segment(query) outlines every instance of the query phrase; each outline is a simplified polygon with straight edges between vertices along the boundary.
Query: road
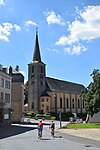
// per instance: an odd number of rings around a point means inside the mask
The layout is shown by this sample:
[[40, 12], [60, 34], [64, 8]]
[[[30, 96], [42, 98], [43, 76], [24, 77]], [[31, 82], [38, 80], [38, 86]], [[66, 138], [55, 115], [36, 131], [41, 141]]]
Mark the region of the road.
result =
[[[61, 132], [58, 131], [59, 122], [56, 122], [56, 127], [55, 138], [51, 137], [50, 132], [49, 126], [48, 125], [44, 125], [43, 136], [41, 140], [40, 141], [37, 137], [37, 127], [36, 123], [38, 122], [34, 122], [34, 124], [28, 125], [24, 124], [24, 125], [17, 124], [13, 125], [9, 128], [5, 129], [1, 131], [0, 132], [0, 150], [40, 150], [38, 149], [45, 150], [56, 150], [54, 149], [61, 150], [96, 150], [100, 150], [100, 143], [99, 143], [96, 141], [91, 140], [82, 138], [74, 137], [75, 136], [70, 136]], [[44, 123], [48, 123], [46, 124], [50, 123], [48, 121]]]

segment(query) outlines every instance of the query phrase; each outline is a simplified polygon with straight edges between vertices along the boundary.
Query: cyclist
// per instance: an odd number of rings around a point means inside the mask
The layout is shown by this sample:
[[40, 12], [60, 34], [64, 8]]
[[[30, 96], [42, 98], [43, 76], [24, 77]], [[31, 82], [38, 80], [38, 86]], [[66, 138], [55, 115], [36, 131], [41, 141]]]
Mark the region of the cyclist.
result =
[[43, 125], [42, 121], [39, 121], [38, 124], [38, 138], [41, 139], [42, 135]]
[[55, 123], [53, 121], [50, 123], [51, 135], [52, 136], [54, 137], [54, 134], [55, 130], [54, 132], [55, 128]]

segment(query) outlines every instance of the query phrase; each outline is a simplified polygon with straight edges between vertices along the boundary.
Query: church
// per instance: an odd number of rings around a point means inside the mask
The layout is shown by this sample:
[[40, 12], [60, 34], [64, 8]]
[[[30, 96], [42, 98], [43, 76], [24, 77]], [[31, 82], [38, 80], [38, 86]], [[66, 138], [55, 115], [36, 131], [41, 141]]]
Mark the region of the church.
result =
[[61, 80], [46, 76], [46, 64], [42, 62], [40, 51], [38, 35], [38, 31], [36, 31], [36, 36], [34, 49], [33, 58], [32, 62], [28, 64], [28, 103], [29, 111], [33, 111], [36, 113], [54, 112], [56, 114], [59, 112], [64, 112], [79, 113], [83, 113], [85, 112], [84, 105], [84, 101], [81, 99], [80, 94], [82, 90], [82, 89], [86, 88], [81, 84], [79, 84], [71, 82]]

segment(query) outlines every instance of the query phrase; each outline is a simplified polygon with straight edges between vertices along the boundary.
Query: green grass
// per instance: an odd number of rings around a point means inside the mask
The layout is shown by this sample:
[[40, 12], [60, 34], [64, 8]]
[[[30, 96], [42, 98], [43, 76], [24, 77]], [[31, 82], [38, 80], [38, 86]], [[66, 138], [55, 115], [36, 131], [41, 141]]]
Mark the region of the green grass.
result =
[[100, 123], [90, 123], [84, 124], [80, 124], [76, 123], [78, 124], [69, 124], [64, 127], [64, 128], [73, 129], [77, 129], [80, 128], [78, 129], [85, 128], [100, 128]]

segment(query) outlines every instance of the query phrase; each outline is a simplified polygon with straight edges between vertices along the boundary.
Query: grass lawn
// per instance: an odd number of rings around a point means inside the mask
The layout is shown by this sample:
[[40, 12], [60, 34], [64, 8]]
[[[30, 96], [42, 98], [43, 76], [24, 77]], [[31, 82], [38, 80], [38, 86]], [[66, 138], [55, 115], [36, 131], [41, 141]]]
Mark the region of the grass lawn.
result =
[[64, 128], [72, 129], [76, 129], [80, 128], [78, 129], [85, 128], [100, 128], [100, 123], [88, 123], [84, 124], [80, 123], [76, 123], [72, 124], [71, 123], [67, 124]]

